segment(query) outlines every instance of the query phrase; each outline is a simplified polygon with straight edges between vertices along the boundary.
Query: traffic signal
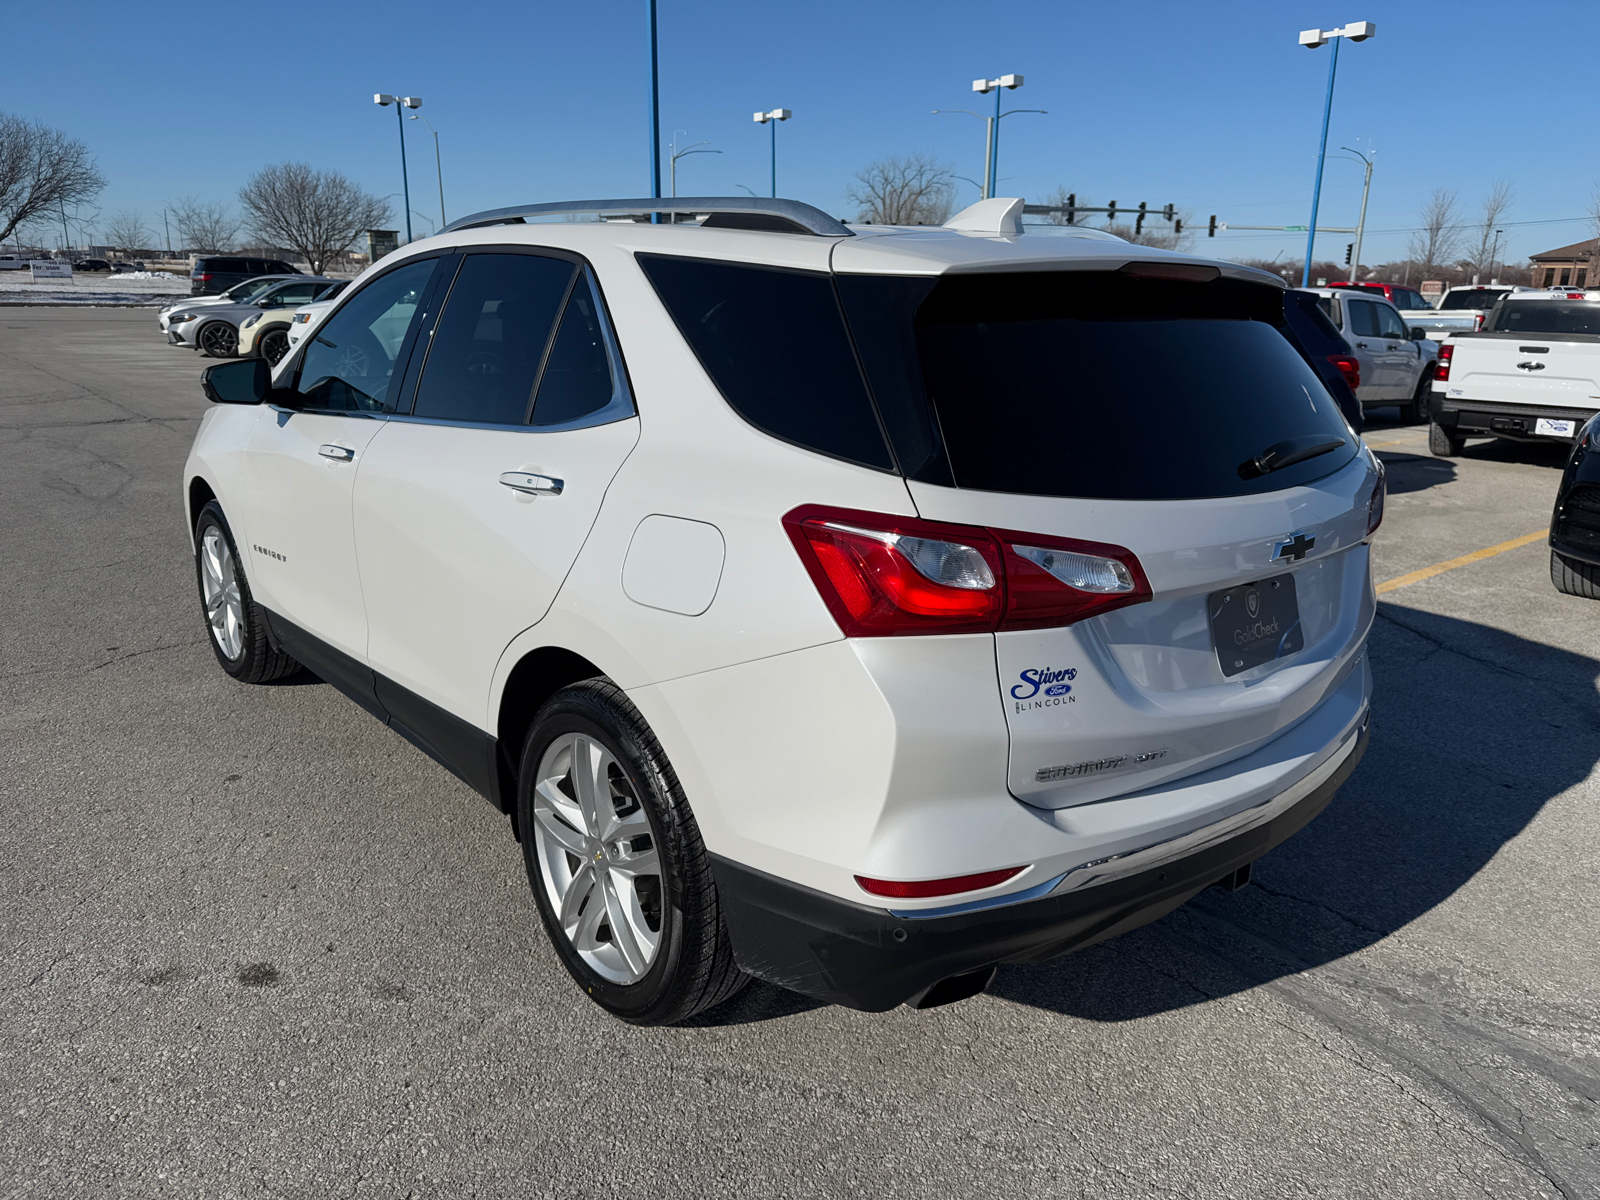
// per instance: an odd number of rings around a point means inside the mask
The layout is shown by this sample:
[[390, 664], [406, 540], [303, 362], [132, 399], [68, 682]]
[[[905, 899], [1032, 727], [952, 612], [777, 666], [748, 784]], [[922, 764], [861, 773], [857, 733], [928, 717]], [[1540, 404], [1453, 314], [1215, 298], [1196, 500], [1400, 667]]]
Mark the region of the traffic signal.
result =
[[1209, 217], [1209, 228], [1208, 237], [1215, 237], [1217, 229], [1217, 218], [1214, 214]]
[[1351, 265], [1353, 250], [1353, 243], [1347, 243], [1346, 251], [1344, 259], [1344, 263], [1348, 266]]
[[1135, 227], [1136, 236], [1142, 234], [1142, 227], [1147, 211], [1147, 202], [1140, 202], [1138, 213], [1136, 220]]
[[1114, 224], [1116, 219], [1117, 211], [1117, 203], [1114, 199], [1108, 202], [1107, 219], [1108, 225]]

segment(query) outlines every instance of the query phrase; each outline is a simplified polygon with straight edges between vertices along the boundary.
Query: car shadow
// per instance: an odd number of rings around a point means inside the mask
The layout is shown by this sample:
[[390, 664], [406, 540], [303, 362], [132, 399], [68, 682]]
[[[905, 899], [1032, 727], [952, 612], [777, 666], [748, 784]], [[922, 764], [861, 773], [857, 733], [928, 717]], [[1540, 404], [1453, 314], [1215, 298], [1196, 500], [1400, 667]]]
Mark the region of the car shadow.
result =
[[1550, 468], [1558, 471], [1563, 469], [1572, 451], [1572, 443], [1553, 439], [1537, 442], [1512, 440], [1500, 438], [1490, 438], [1479, 441], [1469, 441], [1461, 457], [1473, 460], [1512, 463]]
[[[1530, 641], [1500, 629], [1381, 603], [1371, 640], [1374, 693], [1371, 741], [1364, 760], [1321, 817], [1254, 865], [1252, 883], [1234, 894], [1210, 890], [1153, 925], [1064, 958], [1038, 964], [1003, 966], [988, 992], [1009, 1001], [1092, 1020], [1121, 1021], [1177, 1010], [1333, 961], [1380, 941], [1449, 899], [1535, 818], [1549, 800], [1588, 777], [1600, 758], [1600, 710], [1594, 695], [1600, 660]], [[1184, 932], [1209, 914], [1206, 940], [1227, 939], [1227, 970], [1205, 970], [1203, 993], [1172, 965], [1180, 955], [1191, 959], [1198, 942]], [[1493, 719], [1474, 723], [1471, 737], [1440, 738], [1440, 730], [1454, 727], [1463, 696], [1492, 698]]]
[[1452, 460], [1420, 455], [1381, 451], [1374, 451], [1387, 469], [1387, 494], [1398, 495], [1421, 491], [1434, 486], [1455, 481], [1457, 468]]

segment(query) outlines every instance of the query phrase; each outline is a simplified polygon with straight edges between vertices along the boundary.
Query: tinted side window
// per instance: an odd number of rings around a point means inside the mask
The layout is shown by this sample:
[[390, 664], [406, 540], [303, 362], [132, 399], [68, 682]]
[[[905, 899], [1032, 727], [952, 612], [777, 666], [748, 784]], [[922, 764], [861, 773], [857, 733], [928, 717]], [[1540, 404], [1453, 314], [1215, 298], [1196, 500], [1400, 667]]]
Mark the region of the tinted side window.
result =
[[249, 273], [246, 260], [237, 258], [219, 258], [208, 259], [207, 270], [214, 273]]
[[570, 261], [524, 254], [472, 254], [465, 257], [436, 328], [412, 409], [417, 416], [495, 424], [525, 424], [534, 386], [557, 317], [577, 269]]
[[1377, 318], [1373, 305], [1366, 301], [1345, 300], [1344, 304], [1347, 314], [1347, 330], [1358, 337], [1378, 336]]
[[826, 274], [750, 267], [729, 263], [667, 256], [638, 255], [640, 263], [677, 326], [728, 403], [750, 424], [791, 443], [875, 468], [892, 469], [892, 463], [849, 341], [831, 279]]
[[306, 283], [281, 287], [263, 297], [263, 301], [274, 306], [299, 305], [311, 302], [321, 285]]
[[306, 408], [377, 411], [383, 408], [399, 354], [436, 266], [435, 259], [409, 263], [372, 281], [330, 317], [307, 346], [298, 371], [296, 387]]
[[572, 421], [605, 408], [612, 400], [615, 387], [597, 300], [589, 275], [585, 271], [577, 280], [570, 295], [538, 387], [532, 418], [533, 425], [547, 426]]
[[1374, 305], [1378, 321], [1380, 337], [1405, 340], [1408, 336], [1403, 322], [1396, 311], [1384, 305]]

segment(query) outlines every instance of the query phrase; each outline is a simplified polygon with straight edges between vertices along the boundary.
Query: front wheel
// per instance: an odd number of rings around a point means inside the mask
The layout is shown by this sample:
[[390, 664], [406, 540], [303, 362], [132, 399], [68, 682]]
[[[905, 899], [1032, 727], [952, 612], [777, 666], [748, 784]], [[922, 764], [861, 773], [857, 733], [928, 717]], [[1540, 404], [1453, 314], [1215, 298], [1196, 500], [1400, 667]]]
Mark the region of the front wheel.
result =
[[565, 968], [595, 1003], [623, 1020], [642, 1026], [678, 1023], [733, 996], [748, 980], [735, 965], [707, 854], [685, 796], [659, 743], [629, 698], [609, 680], [596, 677], [561, 690], [540, 708], [526, 742], [519, 770], [517, 812], [527, 872], [543, 924]]
[[260, 356], [272, 366], [276, 366], [290, 349], [286, 330], [272, 329], [263, 334], [258, 345]]
[[1427, 418], [1428, 405], [1431, 394], [1434, 372], [1431, 368], [1423, 371], [1411, 400], [1400, 406], [1399, 414], [1401, 422], [1405, 424], [1419, 424]]
[[209, 357], [218, 358], [232, 358], [237, 354], [238, 339], [237, 330], [225, 322], [216, 321], [205, 326], [200, 330], [197, 340], [200, 350]]
[[1465, 447], [1465, 438], [1453, 434], [1445, 429], [1436, 421], [1431, 421], [1429, 427], [1429, 450], [1432, 455], [1438, 457], [1455, 457], [1461, 455]]
[[209, 629], [211, 646], [222, 669], [234, 678], [247, 683], [266, 683], [298, 672], [301, 664], [272, 645], [267, 635], [264, 612], [252, 597], [247, 579], [239, 563], [235, 543], [219, 505], [214, 501], [207, 503], [197, 519], [195, 532], [197, 581], [203, 614]]

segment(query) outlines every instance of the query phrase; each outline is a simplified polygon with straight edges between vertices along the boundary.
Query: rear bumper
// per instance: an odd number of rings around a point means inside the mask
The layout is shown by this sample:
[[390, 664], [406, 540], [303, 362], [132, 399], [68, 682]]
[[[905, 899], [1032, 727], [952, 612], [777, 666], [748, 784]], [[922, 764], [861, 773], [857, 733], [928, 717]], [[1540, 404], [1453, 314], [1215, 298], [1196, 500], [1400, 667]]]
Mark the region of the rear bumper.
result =
[[1538, 418], [1573, 421], [1575, 433], [1596, 413], [1597, 409], [1505, 403], [1446, 396], [1440, 391], [1434, 391], [1429, 414], [1444, 429], [1460, 436], [1490, 436], [1534, 442], [1560, 441], [1564, 439], [1534, 433], [1535, 423]]
[[1364, 719], [1339, 764], [1305, 795], [1261, 806], [1256, 821], [1229, 820], [1174, 841], [1171, 858], [1158, 846], [1127, 856], [1134, 873], [1115, 874], [1115, 864], [1094, 864], [1105, 880], [1067, 891], [1078, 872], [1069, 872], [1052, 892], [1038, 899], [936, 917], [901, 914], [846, 901], [713, 855], [713, 869], [739, 967], [752, 975], [818, 999], [865, 1011], [884, 1011], [915, 997], [940, 980], [1001, 963], [1040, 961], [1069, 953], [1154, 921], [1282, 843], [1318, 815], [1361, 761], [1370, 732]]

